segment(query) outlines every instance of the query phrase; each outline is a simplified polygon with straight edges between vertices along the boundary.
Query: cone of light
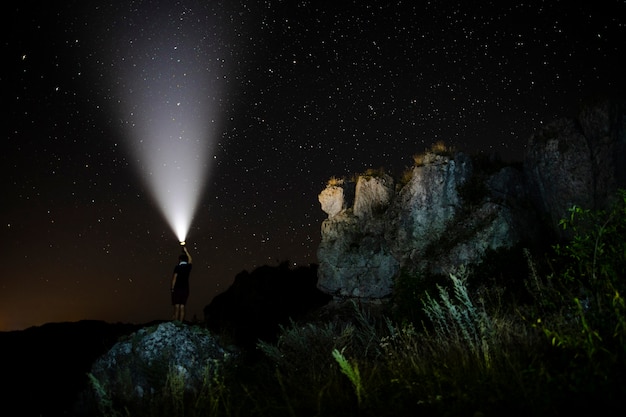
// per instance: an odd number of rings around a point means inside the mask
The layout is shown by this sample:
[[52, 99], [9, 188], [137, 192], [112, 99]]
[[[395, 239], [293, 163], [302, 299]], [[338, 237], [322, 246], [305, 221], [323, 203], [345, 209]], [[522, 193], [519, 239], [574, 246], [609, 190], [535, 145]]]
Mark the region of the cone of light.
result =
[[166, 117], [155, 118], [156, 122], [147, 127], [146, 133], [141, 136], [147, 139], [135, 138], [135, 153], [141, 164], [141, 172], [156, 203], [179, 241], [185, 241], [188, 232], [206, 181], [207, 173], [206, 163], [209, 138], [206, 133], [199, 129], [191, 130], [184, 129], [183, 124], [193, 127], [195, 121], [183, 118], [180, 124], [175, 122], [165, 108], [160, 114]]
[[205, 16], [200, 16], [182, 2], [163, 2], [163, 8], [138, 10], [138, 16], [143, 16], [144, 27], [131, 25], [118, 32], [118, 43], [124, 46], [113, 78], [122, 113], [121, 118], [126, 142], [136, 165], [155, 202], [180, 242], [185, 241], [207, 180], [210, 157], [214, 144], [216, 102], [219, 94], [215, 65], [218, 48], [207, 35], [208, 24]]

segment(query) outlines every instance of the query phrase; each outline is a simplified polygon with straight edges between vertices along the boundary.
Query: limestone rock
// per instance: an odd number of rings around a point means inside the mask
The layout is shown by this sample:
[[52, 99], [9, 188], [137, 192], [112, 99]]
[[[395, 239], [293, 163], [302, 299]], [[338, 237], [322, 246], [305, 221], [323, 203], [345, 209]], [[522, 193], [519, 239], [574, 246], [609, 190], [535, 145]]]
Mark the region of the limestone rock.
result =
[[547, 234], [558, 233], [558, 221], [568, 215], [567, 210], [574, 205], [597, 209], [606, 207], [618, 189], [626, 187], [626, 101], [603, 101], [583, 108], [578, 118], [558, 120], [546, 126], [530, 139], [523, 167], [483, 161], [479, 165], [462, 152], [452, 156], [431, 153], [424, 155], [419, 166], [413, 167], [411, 180], [396, 191], [391, 179], [384, 176], [360, 176], [356, 182], [354, 204], [338, 196], [340, 192], [328, 188], [319, 195], [323, 210], [330, 215], [322, 224], [321, 241], [318, 250], [318, 288], [336, 297], [383, 298], [392, 294], [395, 280], [401, 270], [419, 276], [448, 273], [462, 266], [481, 263], [488, 251], [543, 241]]
[[[391, 292], [391, 278], [398, 272], [399, 264], [392, 256], [388, 247], [381, 237], [384, 233], [384, 221], [380, 216], [390, 203], [394, 192], [394, 183], [391, 176], [383, 174], [378, 176], [366, 175], [358, 177], [355, 188], [354, 198], [351, 206], [343, 205], [340, 211], [332, 210], [323, 210], [330, 216], [322, 223], [322, 240], [318, 249], [319, 268], [318, 273], [318, 287], [325, 293], [344, 297], [379, 298], [386, 296]], [[340, 203], [328, 204], [329, 196], [341, 194], [330, 184], [320, 195], [319, 199], [323, 206], [338, 208]], [[343, 183], [341, 188], [349, 195], [354, 183]], [[343, 199], [342, 204], [350, 201]]]
[[402, 265], [406, 265], [408, 259], [419, 258], [430, 242], [435, 241], [440, 237], [460, 207], [460, 199], [458, 193], [458, 188], [467, 181], [472, 171], [471, 161], [465, 154], [459, 153], [453, 159], [441, 156], [426, 158], [430, 162], [422, 166], [414, 167], [411, 179], [400, 191], [386, 216], [389, 226], [385, 234], [385, 238], [391, 246], [394, 256], [399, 259]]
[[353, 209], [353, 214], [358, 217], [363, 219], [372, 217], [374, 214], [379, 213], [385, 210], [389, 204], [394, 193], [394, 182], [392, 177], [386, 174], [379, 176], [360, 176], [357, 181], [356, 185], [355, 198]]
[[394, 280], [401, 268], [415, 263], [415, 258], [432, 242], [439, 238], [460, 207], [458, 189], [468, 178], [471, 172], [471, 160], [463, 154], [457, 154], [454, 159], [439, 155], [432, 155], [424, 160], [426, 165], [414, 168], [412, 179], [396, 194], [392, 178], [386, 175], [358, 177], [356, 184], [356, 194], [353, 207], [348, 207], [326, 219], [322, 225], [322, 237], [318, 251], [318, 286], [322, 291], [340, 297], [355, 297], [369, 299], [385, 298], [392, 293]]
[[591, 152], [586, 139], [573, 120], [561, 120], [552, 123], [532, 137], [525, 162], [525, 167], [529, 180], [535, 204], [546, 214], [550, 222], [556, 228], [559, 220], [567, 215], [567, 210], [574, 204], [586, 207], [592, 207], [594, 199], [594, 183], [592, 173]]
[[125, 340], [117, 343], [92, 365], [91, 373], [106, 390], [107, 392], [122, 396], [124, 400], [134, 402], [148, 395], [161, 393], [169, 373], [173, 373], [183, 378], [185, 392], [196, 392], [202, 385], [205, 375], [210, 374], [218, 363], [224, 363], [230, 354], [222, 348], [208, 331], [180, 323], [166, 322], [154, 327], [141, 329]]
[[352, 204], [354, 196], [354, 183], [342, 180], [337, 182], [337, 184], [330, 184], [319, 194], [318, 199], [321, 205], [322, 210], [330, 216], [331, 218], [347, 208]]
[[[467, 264], [480, 263], [486, 251], [512, 246], [525, 236], [524, 231], [530, 229], [525, 216], [517, 214], [516, 210], [526, 198], [523, 175], [519, 171], [506, 167], [485, 178], [476, 180], [471, 158], [461, 152], [453, 156], [426, 154], [422, 165], [414, 167], [410, 181], [396, 192], [391, 179], [384, 177], [358, 177], [354, 205], [332, 215], [322, 223], [322, 237], [318, 250], [318, 287], [323, 291], [338, 297], [378, 299], [392, 295], [395, 279], [402, 269], [411, 272], [444, 273]], [[469, 196], [475, 201], [471, 204], [461, 196], [472, 192], [482, 194]], [[468, 190], [469, 181], [478, 182], [477, 191]]]
[[363, 221], [354, 215], [351, 210], [346, 210], [340, 214], [323, 222], [322, 229], [322, 240], [318, 249], [319, 268], [318, 273], [318, 288], [328, 294], [343, 297], [368, 298], [381, 298], [390, 294], [392, 289], [392, 277], [396, 275], [399, 269], [399, 263], [392, 255], [380, 233], [371, 233], [380, 228], [371, 225], [375, 224], [381, 227], [384, 223], [379, 220], [369, 220], [369, 233], [363, 227]]
[[575, 205], [595, 209], [605, 208], [614, 194], [617, 188], [626, 186], [626, 101], [604, 101], [591, 106], [587, 106], [582, 109], [577, 119], [561, 119], [549, 124], [530, 138], [524, 163], [524, 167], [531, 195], [535, 203], [548, 219], [553, 229], [558, 232], [558, 221], [568, 215], [568, 209]]

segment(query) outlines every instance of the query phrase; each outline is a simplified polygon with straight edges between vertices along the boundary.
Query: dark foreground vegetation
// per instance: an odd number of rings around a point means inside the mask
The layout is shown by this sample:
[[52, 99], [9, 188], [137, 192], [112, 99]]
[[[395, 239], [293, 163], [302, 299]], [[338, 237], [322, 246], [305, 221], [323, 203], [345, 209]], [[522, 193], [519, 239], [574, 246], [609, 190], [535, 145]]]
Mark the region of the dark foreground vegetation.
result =
[[[191, 398], [184, 398], [174, 375], [147, 405], [124, 404], [111, 395], [102, 410], [112, 415], [247, 416], [512, 416], [544, 416], [609, 414], [623, 411], [626, 399], [626, 306], [624, 301], [626, 262], [626, 192], [622, 191], [613, 209], [605, 211], [592, 211], [575, 207], [561, 225], [570, 238], [553, 246], [545, 253], [534, 253], [521, 247], [503, 254], [510, 267], [497, 272], [497, 276], [485, 276], [489, 268], [456, 271], [429, 287], [421, 277], [403, 276], [395, 299], [377, 306], [348, 303], [325, 306], [308, 318], [282, 326], [276, 341], [259, 341], [254, 350], [245, 352], [232, 364], [225, 366]], [[521, 274], [525, 277], [516, 283], [506, 279]], [[423, 292], [414, 290], [424, 284]]]
[[[438, 279], [402, 275], [394, 299], [381, 304], [331, 303], [305, 317], [284, 323], [275, 337], [261, 340], [221, 367], [194, 395], [184, 396], [179, 376], [169, 375], [161, 390], [139, 404], [128, 403], [114, 393], [103, 393], [100, 415], [125, 416], [546, 416], [622, 414], [626, 404], [626, 214], [626, 191], [620, 191], [615, 205], [608, 211], [591, 211], [575, 206], [561, 225], [569, 237], [541, 252], [520, 248], [493, 255], [489, 265], [471, 270], [462, 268]], [[232, 334], [225, 332], [220, 335], [224, 344], [233, 343]]]

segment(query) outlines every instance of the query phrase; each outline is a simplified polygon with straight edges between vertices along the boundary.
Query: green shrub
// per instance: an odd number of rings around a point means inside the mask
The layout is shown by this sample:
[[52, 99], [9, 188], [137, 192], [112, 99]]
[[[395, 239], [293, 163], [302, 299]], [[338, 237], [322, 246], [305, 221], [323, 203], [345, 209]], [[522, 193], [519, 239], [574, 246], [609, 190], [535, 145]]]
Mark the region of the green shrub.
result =
[[626, 394], [622, 381], [626, 366], [626, 310], [623, 295], [625, 290], [626, 244], [626, 191], [620, 190], [617, 198], [609, 210], [590, 210], [575, 206], [570, 209], [570, 216], [559, 223], [564, 230], [570, 232], [570, 238], [565, 242], [554, 246], [556, 257], [554, 261], [555, 269], [548, 278], [535, 280], [535, 295], [540, 294], [535, 305], [537, 316], [535, 326], [544, 333], [558, 360], [546, 365], [546, 371], [550, 373], [552, 381], [567, 387], [570, 391], [587, 395], [598, 401], [612, 402]]
[[554, 343], [584, 350], [590, 358], [600, 350], [604, 351], [626, 346], [626, 312], [623, 295], [626, 290], [626, 190], [620, 190], [614, 204], [608, 211], [602, 210], [594, 211], [575, 206], [570, 209], [570, 217], [562, 220], [560, 224], [564, 230], [572, 232], [572, 238], [565, 244], [555, 245], [555, 252], [568, 260], [559, 276], [564, 286], [568, 286], [575, 291], [570, 301], [579, 325], [578, 339], [555, 336], [563, 332], [553, 331], [546, 332], [556, 338]]
[[442, 346], [448, 349], [452, 346], [465, 346], [485, 367], [490, 368], [491, 354], [490, 343], [492, 339], [493, 326], [490, 319], [484, 310], [476, 307], [470, 298], [465, 283], [467, 277], [464, 267], [459, 275], [449, 274], [453, 286], [454, 298], [451, 298], [447, 290], [443, 287], [438, 285], [440, 301], [431, 298], [428, 292], [425, 293], [424, 310], [434, 327], [436, 335], [442, 342]]

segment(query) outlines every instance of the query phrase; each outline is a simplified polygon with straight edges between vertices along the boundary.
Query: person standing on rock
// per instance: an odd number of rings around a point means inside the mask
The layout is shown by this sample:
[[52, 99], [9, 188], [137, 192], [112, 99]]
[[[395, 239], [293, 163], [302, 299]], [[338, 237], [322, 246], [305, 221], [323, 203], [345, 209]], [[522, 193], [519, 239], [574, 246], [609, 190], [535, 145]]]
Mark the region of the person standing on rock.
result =
[[189, 294], [189, 279], [192, 266], [192, 258], [188, 251], [184, 242], [181, 242], [183, 253], [179, 255], [179, 262], [174, 268], [171, 286], [171, 301], [174, 308], [174, 313], [173, 320], [175, 320], [183, 322], [185, 315], [185, 307]]

